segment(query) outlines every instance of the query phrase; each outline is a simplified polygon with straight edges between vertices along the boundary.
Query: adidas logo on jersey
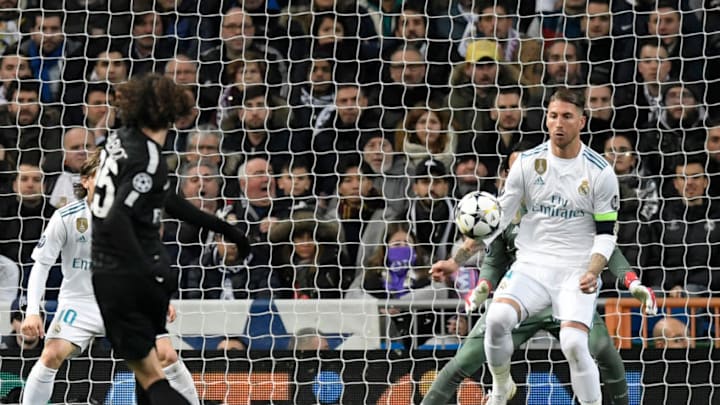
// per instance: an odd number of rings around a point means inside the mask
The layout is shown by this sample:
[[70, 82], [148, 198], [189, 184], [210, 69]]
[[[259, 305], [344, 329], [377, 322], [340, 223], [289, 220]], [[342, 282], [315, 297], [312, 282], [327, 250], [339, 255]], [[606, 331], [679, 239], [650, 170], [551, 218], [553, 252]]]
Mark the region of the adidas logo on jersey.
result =
[[77, 242], [87, 242], [87, 238], [83, 235], [81, 235], [77, 240]]
[[543, 185], [545, 184], [543, 179], [541, 178], [543, 177], [538, 177], [534, 182], [533, 184], [538, 185]]

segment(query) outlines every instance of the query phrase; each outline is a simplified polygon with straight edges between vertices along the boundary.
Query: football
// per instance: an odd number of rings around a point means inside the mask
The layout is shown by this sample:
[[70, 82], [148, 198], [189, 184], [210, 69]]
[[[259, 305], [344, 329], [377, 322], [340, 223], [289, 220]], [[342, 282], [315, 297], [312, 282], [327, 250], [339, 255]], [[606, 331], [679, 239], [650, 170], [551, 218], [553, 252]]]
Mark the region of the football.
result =
[[456, 208], [455, 220], [459, 231], [465, 236], [473, 238], [481, 238], [490, 234], [496, 230], [500, 224], [501, 212], [500, 206], [497, 198], [486, 192], [475, 191], [467, 194], [460, 200]]

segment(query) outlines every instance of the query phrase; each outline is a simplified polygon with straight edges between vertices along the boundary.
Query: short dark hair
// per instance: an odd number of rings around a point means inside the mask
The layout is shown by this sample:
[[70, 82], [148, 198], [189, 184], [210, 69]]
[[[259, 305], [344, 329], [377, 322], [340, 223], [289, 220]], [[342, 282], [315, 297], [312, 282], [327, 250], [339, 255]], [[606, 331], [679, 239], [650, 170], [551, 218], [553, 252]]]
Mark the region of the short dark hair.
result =
[[194, 101], [191, 96], [187, 94], [184, 86], [175, 84], [172, 79], [155, 73], [133, 78], [128, 81], [118, 85], [115, 102], [124, 125], [155, 130], [168, 129], [178, 118], [189, 114], [194, 106]]
[[12, 80], [9, 84], [6, 90], [6, 99], [11, 102], [14, 97], [16, 92], [21, 91], [30, 91], [36, 93], [39, 97], [41, 85], [39, 81], [34, 79], [24, 79], [22, 80]]
[[649, 46], [656, 48], [662, 48], [667, 50], [661, 41], [656, 37], [644, 37], [638, 40], [636, 49], [636, 53], [635, 57], [640, 59], [641, 52], [644, 47]]
[[108, 83], [102, 82], [93, 82], [87, 84], [85, 95], [85, 101], [87, 101], [88, 97], [91, 93], [97, 92], [101, 92], [109, 96], [114, 96], [114, 91], [112, 87]]
[[584, 93], [567, 87], [559, 87], [553, 94], [549, 100], [549, 103], [556, 101], [568, 102], [576, 106], [580, 110], [584, 113], [585, 103], [585, 97]]

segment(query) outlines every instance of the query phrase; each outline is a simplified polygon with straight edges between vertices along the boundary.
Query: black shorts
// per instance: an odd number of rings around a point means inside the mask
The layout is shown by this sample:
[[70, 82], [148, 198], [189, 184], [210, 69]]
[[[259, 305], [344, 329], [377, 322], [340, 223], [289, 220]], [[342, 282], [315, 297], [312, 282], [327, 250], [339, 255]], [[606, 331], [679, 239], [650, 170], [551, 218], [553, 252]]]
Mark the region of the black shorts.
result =
[[158, 283], [153, 276], [136, 273], [120, 272], [120, 274], [108, 272], [95, 272], [92, 277], [94, 290], [106, 330], [106, 334], [118, 356], [128, 360], [139, 360], [145, 358], [155, 345], [156, 335], [167, 334], [166, 325], [166, 317], [169, 301], [169, 297], [162, 283]]

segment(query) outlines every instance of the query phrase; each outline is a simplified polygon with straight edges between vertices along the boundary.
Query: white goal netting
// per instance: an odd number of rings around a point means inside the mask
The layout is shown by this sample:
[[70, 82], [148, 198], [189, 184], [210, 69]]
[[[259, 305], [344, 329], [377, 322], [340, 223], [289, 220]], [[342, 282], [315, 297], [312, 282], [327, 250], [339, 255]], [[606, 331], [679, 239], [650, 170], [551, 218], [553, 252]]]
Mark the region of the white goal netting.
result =
[[[581, 140], [615, 168], [621, 189], [617, 244], [640, 280], [663, 298], [659, 317], [644, 317], [622, 283], [605, 271], [598, 308], [624, 358], [630, 403], [718, 403], [715, 347], [720, 344], [720, 109], [720, 4], [715, 0], [483, 0], [83, 0], [0, 0], [0, 381], [0, 398], [13, 402], [41, 348], [16, 336], [33, 261], [30, 257], [53, 211], [77, 200], [73, 192], [81, 164], [122, 122], [113, 107], [116, 84], [153, 71], [171, 77], [197, 100], [192, 114], [176, 121], [163, 148], [175, 191], [199, 208], [240, 225], [253, 243], [251, 256], [242, 262], [233, 246], [212, 232], [166, 217], [162, 237], [178, 271], [177, 320], [168, 327], [205, 403], [417, 403], [480, 316], [464, 314], [463, 296], [478, 282], [479, 261], [471, 261], [444, 282], [433, 281], [427, 271], [433, 262], [451, 257], [461, 241], [454, 224], [454, 204], [474, 189], [498, 194], [510, 155], [547, 141], [543, 118], [548, 100], [557, 87], [571, 87], [585, 97], [587, 122]], [[52, 402], [133, 403], [133, 377], [121, 361], [112, 358], [107, 343], [98, 339], [91, 350], [60, 369]], [[514, 355], [513, 367], [522, 388], [519, 403], [543, 404], [572, 402], [567, 364], [552, 341], [540, 336]], [[463, 404], [482, 403], [488, 376], [478, 364], [478, 372], [464, 381], [454, 399]], [[50, 326], [62, 277], [58, 263], [48, 278], [44, 309]]]

